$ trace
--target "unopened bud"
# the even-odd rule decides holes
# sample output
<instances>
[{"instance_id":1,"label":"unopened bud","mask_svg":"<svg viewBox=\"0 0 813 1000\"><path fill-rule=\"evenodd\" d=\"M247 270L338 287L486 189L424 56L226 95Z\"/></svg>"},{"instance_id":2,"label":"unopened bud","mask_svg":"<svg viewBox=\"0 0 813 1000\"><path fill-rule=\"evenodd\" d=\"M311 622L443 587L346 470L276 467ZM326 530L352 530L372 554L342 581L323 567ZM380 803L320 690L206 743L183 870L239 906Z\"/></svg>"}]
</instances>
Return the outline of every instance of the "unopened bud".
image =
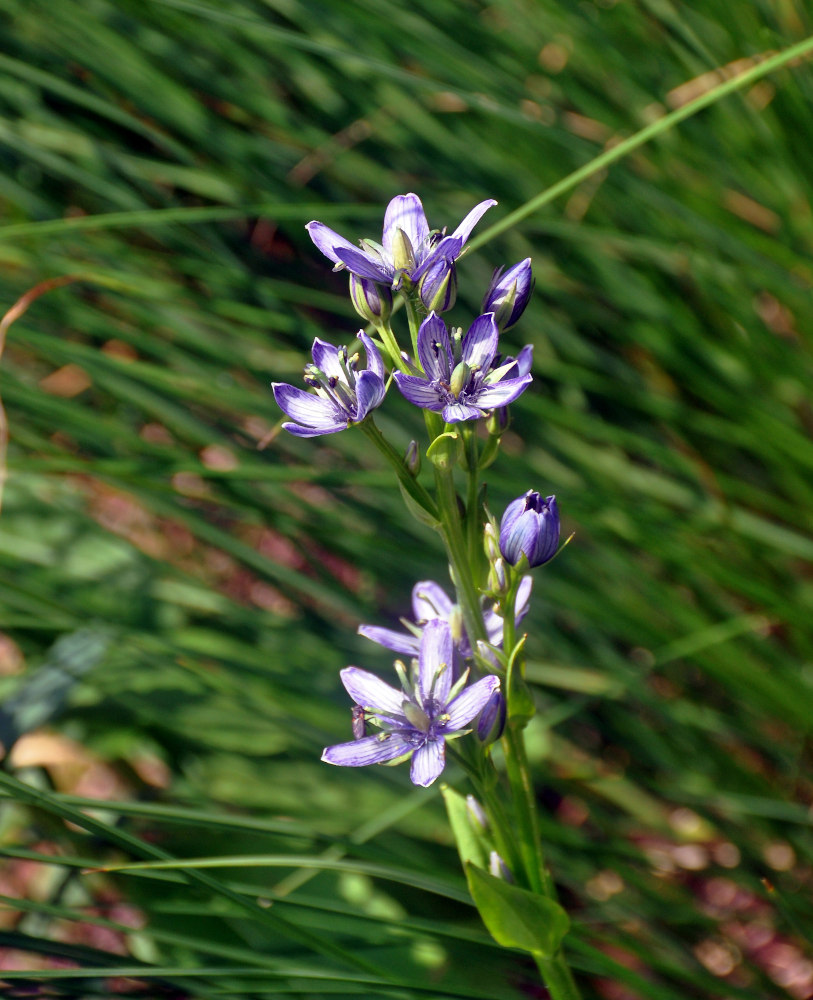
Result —
<instances>
[{"instance_id":1,"label":"unopened bud","mask_svg":"<svg viewBox=\"0 0 813 1000\"><path fill-rule=\"evenodd\" d=\"M499 534L495 521L489 520L486 524L484 530L484 550L489 563L493 563L500 556L499 543Z\"/></svg>"},{"instance_id":2,"label":"unopened bud","mask_svg":"<svg viewBox=\"0 0 813 1000\"><path fill-rule=\"evenodd\" d=\"M496 851L492 850L489 856L489 873L493 876L507 882L513 882L513 876L502 858Z\"/></svg>"},{"instance_id":3,"label":"unopened bud","mask_svg":"<svg viewBox=\"0 0 813 1000\"><path fill-rule=\"evenodd\" d=\"M456 302L457 292L457 279L455 265L443 258L429 268L420 280L419 291L422 302L429 312L433 311L439 314L452 308Z\"/></svg>"},{"instance_id":4,"label":"unopened bud","mask_svg":"<svg viewBox=\"0 0 813 1000\"><path fill-rule=\"evenodd\" d=\"M502 519L500 531L500 548L503 555L510 564L516 566L522 556L526 556L530 568L544 564L556 554L560 531L560 522L555 496L542 497L539 493L531 490L508 505Z\"/></svg>"},{"instance_id":5,"label":"unopened bud","mask_svg":"<svg viewBox=\"0 0 813 1000\"><path fill-rule=\"evenodd\" d=\"M466 795L466 806L470 819L475 827L484 832L488 830L489 826L488 820L485 812L479 801L473 795Z\"/></svg>"},{"instance_id":6,"label":"unopened bud","mask_svg":"<svg viewBox=\"0 0 813 1000\"><path fill-rule=\"evenodd\" d=\"M375 325L386 323L391 314L393 301L391 290L387 287L379 285L368 279L350 273L350 297L356 311L362 319Z\"/></svg>"},{"instance_id":7,"label":"unopened bud","mask_svg":"<svg viewBox=\"0 0 813 1000\"><path fill-rule=\"evenodd\" d=\"M499 689L494 691L482 711L478 720L476 731L478 739L485 745L489 745L501 737L505 727L506 719L506 700Z\"/></svg>"},{"instance_id":8,"label":"unopened bud","mask_svg":"<svg viewBox=\"0 0 813 1000\"><path fill-rule=\"evenodd\" d=\"M503 594L507 592L507 574L505 561L500 557L495 560L491 565L489 569L488 583L490 591L495 594Z\"/></svg>"},{"instance_id":9,"label":"unopened bud","mask_svg":"<svg viewBox=\"0 0 813 1000\"><path fill-rule=\"evenodd\" d=\"M419 472L421 467L421 458L419 446L415 440L411 440L406 450L404 460L407 467L412 474L416 476Z\"/></svg>"},{"instance_id":10,"label":"unopened bud","mask_svg":"<svg viewBox=\"0 0 813 1000\"><path fill-rule=\"evenodd\" d=\"M493 312L498 329L502 332L514 325L525 310L533 289L533 280L530 257L510 267L503 275L501 267L495 271L489 288L483 300L483 313Z\"/></svg>"}]
</instances>

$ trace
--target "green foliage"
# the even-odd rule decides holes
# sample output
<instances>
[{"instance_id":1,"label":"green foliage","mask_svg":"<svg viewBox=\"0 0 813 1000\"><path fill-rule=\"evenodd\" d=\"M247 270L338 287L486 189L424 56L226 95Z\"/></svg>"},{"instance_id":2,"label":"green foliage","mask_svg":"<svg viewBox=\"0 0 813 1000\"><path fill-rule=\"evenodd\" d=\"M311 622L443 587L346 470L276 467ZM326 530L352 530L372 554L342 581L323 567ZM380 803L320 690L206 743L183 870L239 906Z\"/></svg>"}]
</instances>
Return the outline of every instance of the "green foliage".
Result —
<instances>
[{"instance_id":1,"label":"green foliage","mask_svg":"<svg viewBox=\"0 0 813 1000\"><path fill-rule=\"evenodd\" d=\"M37 856L43 884L2 906L19 914L1 947L71 957L85 969L131 970L149 996L523 997L536 974L485 936L470 904L438 795L410 788L404 769L329 770L317 760L322 746L349 737L349 711L336 671L349 663L386 671L388 658L354 633L359 621L394 624L416 579L445 579L445 560L434 532L408 519L386 464L358 430L307 443L279 433L269 380L296 381L316 334L344 344L357 327L343 275L332 274L302 228L315 217L351 236L377 235L390 196L417 190L433 224L455 223L478 198L497 197L503 216L731 71L813 33L809 10L797 0L694 4L530 1L343 4L294 0L217 5L189 0L6 0L0 53L0 312L44 279L81 274L81 281L42 295L9 330L0 379L11 439L0 538L2 664L24 657L28 672L1 677L9 744L23 728L47 724L90 756L61 771L30 743L20 785L4 773L1 833L12 866ZM492 511L529 488L556 493L572 543L536 582L526 672L539 712L527 729L549 861L575 925L566 939L589 998L609 979L641 997L776 998L779 989L758 949L725 935L758 922L801 951L813 920L804 874L812 859L809 731L813 710L810 292L813 281L809 121L813 71L803 60L704 111L581 184L461 261L461 288L486 288L493 266L533 256L537 291L507 349L533 342L535 385L521 397L489 478ZM290 867L95 875L81 872L129 860L286 856ZM67 996L110 995L106 981L55 967L24 974ZM403 454L420 418L392 392L380 423ZM101 660L54 674L60 655L97 635ZM139 912L137 929L104 909L120 895ZM50 676L58 682L30 715L17 712ZM123 947L112 966L110 941L64 928L101 927ZM480 302L459 299L451 320L467 327ZM112 794L116 797L91 814L85 792Z\"/></svg>"}]
</instances>

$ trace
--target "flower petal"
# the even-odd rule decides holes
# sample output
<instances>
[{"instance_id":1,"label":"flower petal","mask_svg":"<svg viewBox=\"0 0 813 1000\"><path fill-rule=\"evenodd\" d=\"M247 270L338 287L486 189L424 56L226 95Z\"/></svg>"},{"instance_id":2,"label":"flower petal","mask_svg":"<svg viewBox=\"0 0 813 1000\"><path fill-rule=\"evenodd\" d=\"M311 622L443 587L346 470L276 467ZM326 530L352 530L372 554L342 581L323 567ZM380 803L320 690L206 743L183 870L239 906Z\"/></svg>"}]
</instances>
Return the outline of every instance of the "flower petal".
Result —
<instances>
[{"instance_id":1,"label":"flower petal","mask_svg":"<svg viewBox=\"0 0 813 1000\"><path fill-rule=\"evenodd\" d=\"M431 719L444 707L452 682L454 648L449 623L441 619L435 619L427 623L423 631L420 647L417 688L416 693L421 704Z\"/></svg>"},{"instance_id":2,"label":"flower petal","mask_svg":"<svg viewBox=\"0 0 813 1000\"><path fill-rule=\"evenodd\" d=\"M416 282L432 268L443 263L447 266L451 265L461 254L463 247L463 240L457 237L448 236L441 239L414 271L411 279Z\"/></svg>"},{"instance_id":3,"label":"flower petal","mask_svg":"<svg viewBox=\"0 0 813 1000\"><path fill-rule=\"evenodd\" d=\"M335 264L343 263L336 254L335 248L340 247L346 249L355 249L353 244L321 222L311 221L305 227L317 248Z\"/></svg>"},{"instance_id":4,"label":"flower petal","mask_svg":"<svg viewBox=\"0 0 813 1000\"><path fill-rule=\"evenodd\" d=\"M400 228L408 238L414 250L419 252L429 233L429 228L422 204L418 196L412 193L397 196L390 201L385 212L382 242L385 252L391 257L396 230Z\"/></svg>"},{"instance_id":5,"label":"flower petal","mask_svg":"<svg viewBox=\"0 0 813 1000\"><path fill-rule=\"evenodd\" d=\"M446 708L446 713L449 717L447 724L448 731L453 732L462 728L481 712L489 700L494 691L500 687L500 679L494 675L489 675L466 687Z\"/></svg>"},{"instance_id":6,"label":"flower petal","mask_svg":"<svg viewBox=\"0 0 813 1000\"><path fill-rule=\"evenodd\" d=\"M484 416L483 412L475 406L457 402L453 402L443 407L443 417L446 423L455 423L473 419L477 419Z\"/></svg>"},{"instance_id":7,"label":"flower petal","mask_svg":"<svg viewBox=\"0 0 813 1000\"><path fill-rule=\"evenodd\" d=\"M344 669L339 673L345 689L359 706L371 711L403 717L402 706L405 696L402 691L391 686L370 672L352 666Z\"/></svg>"},{"instance_id":8,"label":"flower petal","mask_svg":"<svg viewBox=\"0 0 813 1000\"><path fill-rule=\"evenodd\" d=\"M435 312L431 312L420 326L417 339L417 349L420 362L429 380L449 380L451 374L453 361L448 331L444 322Z\"/></svg>"},{"instance_id":9,"label":"flower petal","mask_svg":"<svg viewBox=\"0 0 813 1000\"><path fill-rule=\"evenodd\" d=\"M391 760L406 754L413 748L411 743L400 734L392 733L379 733L354 741L326 747L320 759L325 762L340 766L359 767Z\"/></svg>"},{"instance_id":10,"label":"flower petal","mask_svg":"<svg viewBox=\"0 0 813 1000\"><path fill-rule=\"evenodd\" d=\"M460 238L465 243L476 224L489 208L496 205L497 201L493 199L487 199L474 207L462 221L451 235Z\"/></svg>"},{"instance_id":11,"label":"flower petal","mask_svg":"<svg viewBox=\"0 0 813 1000\"><path fill-rule=\"evenodd\" d=\"M430 621L436 618L444 619L448 621L453 605L452 601L440 585L432 581L420 581L414 585L412 592L412 603L414 616L417 623Z\"/></svg>"},{"instance_id":12,"label":"flower petal","mask_svg":"<svg viewBox=\"0 0 813 1000\"><path fill-rule=\"evenodd\" d=\"M443 409L444 404L437 391L430 382L421 377L408 375L396 372L394 378L399 389L408 401L419 407L437 412Z\"/></svg>"},{"instance_id":13,"label":"flower petal","mask_svg":"<svg viewBox=\"0 0 813 1000\"><path fill-rule=\"evenodd\" d=\"M348 420L344 419L341 423L336 423L330 426L312 427L307 427L299 424L287 422L282 424L282 428L291 434L298 437L307 438L340 432L347 429L349 425Z\"/></svg>"},{"instance_id":14,"label":"flower petal","mask_svg":"<svg viewBox=\"0 0 813 1000\"><path fill-rule=\"evenodd\" d=\"M413 784L423 787L427 787L432 784L443 771L445 764L445 743L442 739L429 740L416 750L412 758L410 777Z\"/></svg>"},{"instance_id":15,"label":"flower petal","mask_svg":"<svg viewBox=\"0 0 813 1000\"><path fill-rule=\"evenodd\" d=\"M532 380L532 376L528 374L515 379L506 379L493 385L487 385L480 388L471 400L474 404L484 409L490 409L508 404L517 399Z\"/></svg>"},{"instance_id":16,"label":"flower petal","mask_svg":"<svg viewBox=\"0 0 813 1000\"><path fill-rule=\"evenodd\" d=\"M364 419L370 411L378 407L385 397L385 387L384 382L380 376L369 370L363 370L356 376L356 395L357 399L356 422Z\"/></svg>"},{"instance_id":17,"label":"flower petal","mask_svg":"<svg viewBox=\"0 0 813 1000\"><path fill-rule=\"evenodd\" d=\"M347 247L336 248L335 255L340 263L344 264L349 270L358 276L389 285L393 278L393 270L380 263L359 249L351 246Z\"/></svg>"},{"instance_id":18,"label":"flower petal","mask_svg":"<svg viewBox=\"0 0 813 1000\"><path fill-rule=\"evenodd\" d=\"M346 416L333 401L284 383L272 383L273 394L278 405L291 419L308 427L319 429L320 433L327 432L323 429L341 423L346 427Z\"/></svg>"},{"instance_id":19,"label":"flower petal","mask_svg":"<svg viewBox=\"0 0 813 1000\"><path fill-rule=\"evenodd\" d=\"M409 656L418 657L420 642L418 637L388 629L374 626L360 625L358 629L358 633L390 650Z\"/></svg>"},{"instance_id":20,"label":"flower petal","mask_svg":"<svg viewBox=\"0 0 813 1000\"><path fill-rule=\"evenodd\" d=\"M366 369L376 373L383 381L385 378L385 370L381 354L373 341L363 330L359 330L357 336L365 348L366 356Z\"/></svg>"},{"instance_id":21,"label":"flower petal","mask_svg":"<svg viewBox=\"0 0 813 1000\"><path fill-rule=\"evenodd\" d=\"M488 371L497 350L499 334L493 313L488 313L477 317L469 329L463 340L462 347L462 359L473 368L478 368L484 372Z\"/></svg>"},{"instance_id":22,"label":"flower petal","mask_svg":"<svg viewBox=\"0 0 813 1000\"><path fill-rule=\"evenodd\" d=\"M338 348L335 346L317 337L314 341L312 348L312 355L314 364L329 377L336 377L346 382L343 371L338 360Z\"/></svg>"}]
</instances>

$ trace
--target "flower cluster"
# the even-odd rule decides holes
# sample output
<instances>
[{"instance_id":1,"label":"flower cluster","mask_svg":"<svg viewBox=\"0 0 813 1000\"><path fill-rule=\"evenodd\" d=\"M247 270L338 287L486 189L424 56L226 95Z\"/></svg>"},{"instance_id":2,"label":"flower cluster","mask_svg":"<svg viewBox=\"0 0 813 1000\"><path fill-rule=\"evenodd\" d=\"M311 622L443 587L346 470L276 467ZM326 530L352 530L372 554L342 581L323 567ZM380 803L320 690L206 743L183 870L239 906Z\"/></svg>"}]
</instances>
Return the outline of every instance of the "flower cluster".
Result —
<instances>
[{"instance_id":1,"label":"flower cluster","mask_svg":"<svg viewBox=\"0 0 813 1000\"><path fill-rule=\"evenodd\" d=\"M449 330L439 314L455 305L457 282L455 266L475 225L496 201L488 198L474 207L452 233L430 229L420 199L412 193L395 197L386 208L381 244L366 238L357 247L323 223L313 220L306 227L315 245L338 269L350 272L350 298L357 312L381 333L383 327L393 337L388 325L393 303L393 290L406 296L425 317L417 333L417 359L401 353L403 371L393 371L395 382L406 400L423 409L439 413L450 424L482 418L516 400L531 381L529 345L515 358L501 359L497 349L500 332L514 325L528 304L533 284L529 258L504 271L498 269L484 298L482 314L474 320L464 337L460 329ZM384 400L386 375L381 356L370 338L360 330L358 337L367 352L367 369L357 370L357 355L350 356L346 348L337 349L317 338L313 346L313 363L305 368L305 381L316 393L309 393L285 383L273 383L275 399L289 419L282 427L300 437L334 433L364 421Z\"/></svg>"},{"instance_id":2,"label":"flower cluster","mask_svg":"<svg viewBox=\"0 0 813 1000\"><path fill-rule=\"evenodd\" d=\"M275 400L288 418L282 428L299 437L333 434L359 424L395 468L412 511L444 532L457 591L453 599L436 581L419 581L412 591L413 620L401 619L404 631L364 624L358 632L408 660L394 663L401 687L392 686L366 670L351 665L341 672L342 683L353 700L352 740L325 748L322 760L348 768L411 759L410 779L419 786L431 785L443 771L447 743L474 731L483 749L500 738L510 717L507 689L517 690L516 658L523 645L515 630L528 611L532 582L526 571L553 558L559 542L559 521L555 498L530 491L508 505L499 528L482 504L458 502L453 482L455 463L462 462L470 476L493 461L508 422L507 409L531 383L532 347L526 344L515 356L500 353L500 334L517 324L534 290L530 258L495 272L482 301L482 311L466 330L448 325L441 315L455 305L457 285L456 264L475 225L495 202L489 198L474 207L452 233L430 229L419 197L410 193L393 198L386 209L381 243L363 239L358 247L317 220L306 227L316 247L340 270L348 271L353 308L375 330L376 342L362 329L356 336L366 356L317 338L303 376L307 390L280 382L272 383ZM420 451L413 441L402 460L373 424L373 411L382 404L391 381L408 402L424 410L431 441L426 453L448 488L434 500L419 482ZM413 354L403 351L390 324L396 295L405 301ZM480 552L469 560L460 556L459 541L471 541L484 529L486 564ZM470 422L486 418L486 438L474 434ZM377 342L381 341L392 369L389 376Z\"/></svg>"}]
</instances>

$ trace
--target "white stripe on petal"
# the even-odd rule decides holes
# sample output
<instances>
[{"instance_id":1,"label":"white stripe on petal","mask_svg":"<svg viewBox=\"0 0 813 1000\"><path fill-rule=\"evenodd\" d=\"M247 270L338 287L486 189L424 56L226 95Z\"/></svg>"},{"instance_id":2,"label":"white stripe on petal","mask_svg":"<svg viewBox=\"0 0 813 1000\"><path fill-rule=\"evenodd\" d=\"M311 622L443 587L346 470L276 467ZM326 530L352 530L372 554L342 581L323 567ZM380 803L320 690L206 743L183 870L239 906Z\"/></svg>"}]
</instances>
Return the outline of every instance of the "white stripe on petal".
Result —
<instances>
[{"instance_id":1,"label":"white stripe on petal","mask_svg":"<svg viewBox=\"0 0 813 1000\"><path fill-rule=\"evenodd\" d=\"M479 680L462 691L446 708L446 713L449 717L447 728L450 733L462 728L482 711L492 694L500 685L499 678L494 675L490 675Z\"/></svg>"},{"instance_id":2,"label":"white stripe on petal","mask_svg":"<svg viewBox=\"0 0 813 1000\"><path fill-rule=\"evenodd\" d=\"M358 767L392 760L406 754L412 749L412 745L404 738L396 734L382 733L357 740L328 747L323 750L322 761L340 766Z\"/></svg>"},{"instance_id":3,"label":"white stripe on petal","mask_svg":"<svg viewBox=\"0 0 813 1000\"><path fill-rule=\"evenodd\" d=\"M443 739L429 740L415 751L412 760L410 778L413 784L423 787L427 787L433 783L443 771L445 763L445 743Z\"/></svg>"}]
</instances>

